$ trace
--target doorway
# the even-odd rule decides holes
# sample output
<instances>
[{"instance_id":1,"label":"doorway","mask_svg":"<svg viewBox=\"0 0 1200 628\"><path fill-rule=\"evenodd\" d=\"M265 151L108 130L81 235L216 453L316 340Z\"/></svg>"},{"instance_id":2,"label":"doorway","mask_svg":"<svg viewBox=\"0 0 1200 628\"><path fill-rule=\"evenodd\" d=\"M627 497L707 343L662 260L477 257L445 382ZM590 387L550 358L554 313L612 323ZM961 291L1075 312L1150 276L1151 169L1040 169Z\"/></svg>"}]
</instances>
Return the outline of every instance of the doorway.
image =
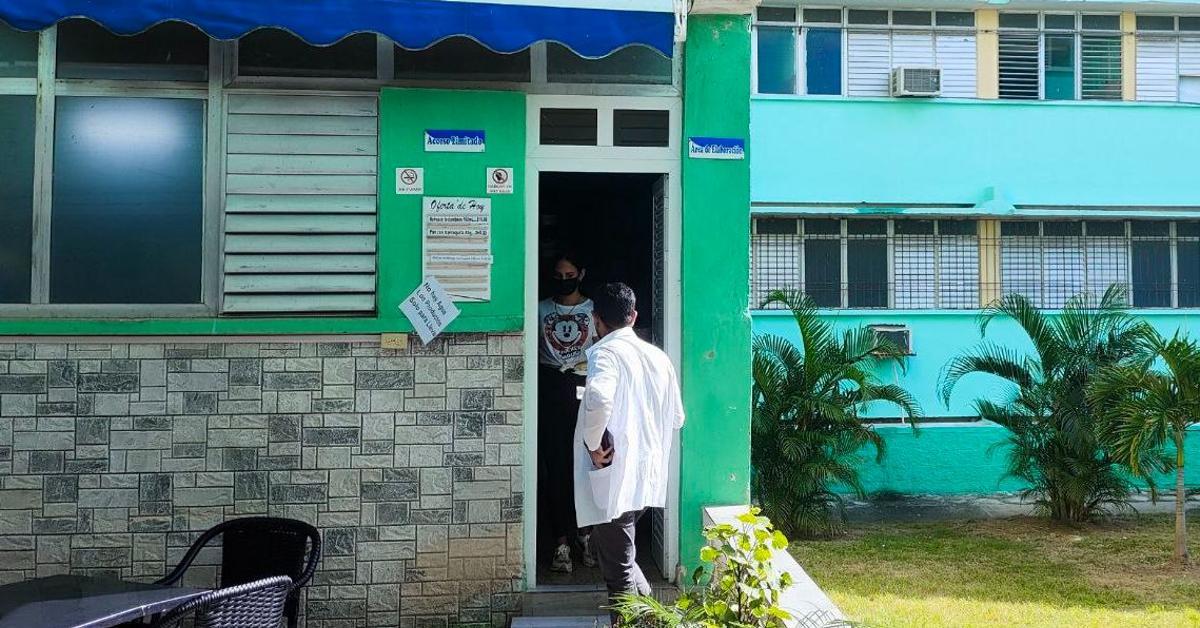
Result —
<instances>
[{"instance_id":1,"label":"doorway","mask_svg":"<svg viewBox=\"0 0 1200 628\"><path fill-rule=\"evenodd\" d=\"M542 172L537 182L538 206L537 222L538 302L554 296L548 281L553 264L564 254L586 270L580 288L584 296L603 283L618 281L628 284L637 295L639 317L634 331L646 341L665 347L665 290L666 174L646 173L580 172ZM586 566L581 547L572 542L572 572L551 571L564 507L573 519L573 503L565 504L559 478L570 476L570 469L556 470L548 466L564 466L571 457L556 455L574 428L577 405L550 386L543 385L546 379L539 376L537 408L539 483L537 489L536 546L536 582L539 588L593 589L604 586L598 568ZM637 533L639 563L651 583L669 580L672 569L667 551L666 518L662 509L652 509L640 521ZM551 421L560 421L561 430L553 429ZM543 333L543 321L533 333Z\"/></svg>"}]
</instances>

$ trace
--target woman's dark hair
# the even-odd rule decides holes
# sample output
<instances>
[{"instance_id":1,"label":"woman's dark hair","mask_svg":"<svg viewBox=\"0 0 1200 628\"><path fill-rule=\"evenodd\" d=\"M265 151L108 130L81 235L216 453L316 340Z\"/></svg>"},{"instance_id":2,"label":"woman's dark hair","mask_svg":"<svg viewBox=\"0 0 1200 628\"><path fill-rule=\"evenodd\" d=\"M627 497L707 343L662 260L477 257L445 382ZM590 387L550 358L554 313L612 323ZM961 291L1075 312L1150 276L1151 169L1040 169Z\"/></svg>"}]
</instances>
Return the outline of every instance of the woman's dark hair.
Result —
<instances>
[{"instance_id":1,"label":"woman's dark hair","mask_svg":"<svg viewBox=\"0 0 1200 628\"><path fill-rule=\"evenodd\" d=\"M575 251L563 251L550 259L547 269L547 275L552 275L557 264L561 261L565 261L575 266L578 271L583 271L586 267L581 258Z\"/></svg>"},{"instance_id":2,"label":"woman's dark hair","mask_svg":"<svg viewBox=\"0 0 1200 628\"><path fill-rule=\"evenodd\" d=\"M609 327L614 329L629 326L633 321L633 317L636 310L636 297L632 289L624 283L617 282L603 284L591 296L593 303L593 313Z\"/></svg>"}]
</instances>

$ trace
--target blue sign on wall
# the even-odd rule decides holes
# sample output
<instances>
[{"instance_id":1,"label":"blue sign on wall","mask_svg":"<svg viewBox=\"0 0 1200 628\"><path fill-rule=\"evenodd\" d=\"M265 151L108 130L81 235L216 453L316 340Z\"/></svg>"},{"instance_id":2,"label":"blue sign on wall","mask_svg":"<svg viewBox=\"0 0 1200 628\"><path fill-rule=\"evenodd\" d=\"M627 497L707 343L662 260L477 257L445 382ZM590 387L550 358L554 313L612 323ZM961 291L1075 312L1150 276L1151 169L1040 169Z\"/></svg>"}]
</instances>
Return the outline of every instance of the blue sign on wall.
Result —
<instances>
[{"instance_id":1,"label":"blue sign on wall","mask_svg":"<svg viewBox=\"0 0 1200 628\"><path fill-rule=\"evenodd\" d=\"M485 152L485 130L448 130L426 129L425 134L425 152Z\"/></svg>"},{"instance_id":2,"label":"blue sign on wall","mask_svg":"<svg viewBox=\"0 0 1200 628\"><path fill-rule=\"evenodd\" d=\"M745 140L737 138L691 137L688 141L689 157L699 159L741 160L745 158Z\"/></svg>"}]
</instances>

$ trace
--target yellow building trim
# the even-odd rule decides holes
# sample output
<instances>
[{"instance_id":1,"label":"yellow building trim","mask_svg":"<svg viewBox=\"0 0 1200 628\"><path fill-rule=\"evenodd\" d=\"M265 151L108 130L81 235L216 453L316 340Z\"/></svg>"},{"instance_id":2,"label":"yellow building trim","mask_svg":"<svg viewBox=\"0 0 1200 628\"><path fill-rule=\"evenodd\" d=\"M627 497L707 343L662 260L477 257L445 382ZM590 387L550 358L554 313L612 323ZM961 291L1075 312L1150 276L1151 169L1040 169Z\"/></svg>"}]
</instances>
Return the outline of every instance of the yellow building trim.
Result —
<instances>
[{"instance_id":1,"label":"yellow building trim","mask_svg":"<svg viewBox=\"0 0 1200 628\"><path fill-rule=\"evenodd\" d=\"M976 10L975 17L976 24L977 60L977 97L983 99L997 99L999 95L999 73L998 10Z\"/></svg>"},{"instance_id":2,"label":"yellow building trim","mask_svg":"<svg viewBox=\"0 0 1200 628\"><path fill-rule=\"evenodd\" d=\"M1000 233L1000 221L995 219L979 219L978 224L979 248L979 297L981 306L985 306L1001 298L1000 257L999 237Z\"/></svg>"},{"instance_id":3,"label":"yellow building trim","mask_svg":"<svg viewBox=\"0 0 1200 628\"><path fill-rule=\"evenodd\" d=\"M1136 15L1132 12L1122 12L1121 16L1122 44L1121 42L1122 65L1122 100L1127 101L1136 101Z\"/></svg>"}]
</instances>

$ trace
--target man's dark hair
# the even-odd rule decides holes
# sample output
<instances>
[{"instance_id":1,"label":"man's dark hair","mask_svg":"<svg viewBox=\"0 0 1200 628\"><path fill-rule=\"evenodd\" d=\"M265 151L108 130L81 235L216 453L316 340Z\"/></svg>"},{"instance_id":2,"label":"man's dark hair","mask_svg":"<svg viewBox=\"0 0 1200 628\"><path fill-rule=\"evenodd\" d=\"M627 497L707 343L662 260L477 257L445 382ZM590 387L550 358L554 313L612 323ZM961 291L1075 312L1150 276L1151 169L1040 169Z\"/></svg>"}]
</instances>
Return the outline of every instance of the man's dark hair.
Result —
<instances>
[{"instance_id":1,"label":"man's dark hair","mask_svg":"<svg viewBox=\"0 0 1200 628\"><path fill-rule=\"evenodd\" d=\"M603 284L590 296L593 302L593 313L610 328L621 328L632 324L636 308L636 298L632 289L624 283L617 282Z\"/></svg>"}]
</instances>

